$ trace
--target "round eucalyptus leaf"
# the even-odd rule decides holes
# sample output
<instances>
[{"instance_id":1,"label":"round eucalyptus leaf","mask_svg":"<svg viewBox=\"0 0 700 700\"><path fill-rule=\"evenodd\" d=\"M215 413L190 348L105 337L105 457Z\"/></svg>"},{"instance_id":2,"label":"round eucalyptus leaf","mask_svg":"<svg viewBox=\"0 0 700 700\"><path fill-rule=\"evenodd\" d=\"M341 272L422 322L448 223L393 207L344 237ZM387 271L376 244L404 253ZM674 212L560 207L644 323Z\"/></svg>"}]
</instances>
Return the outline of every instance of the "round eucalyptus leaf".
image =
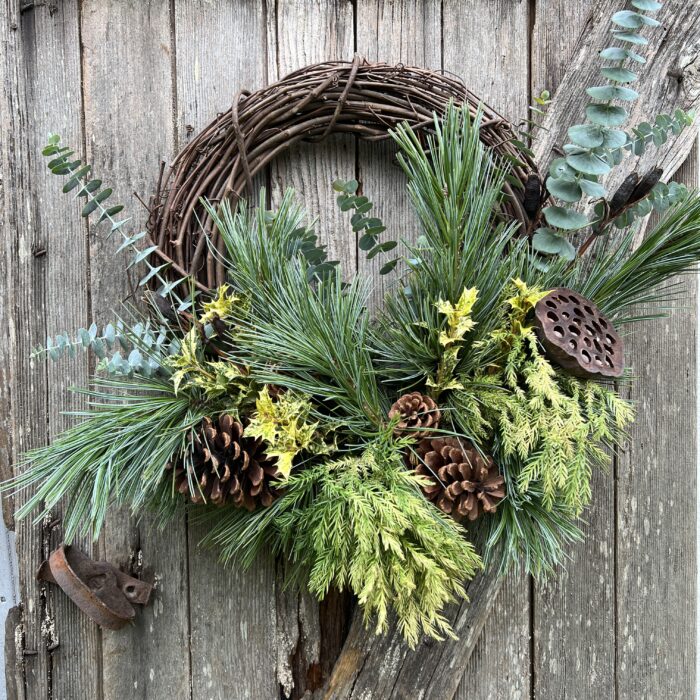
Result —
<instances>
[{"instance_id":1,"label":"round eucalyptus leaf","mask_svg":"<svg viewBox=\"0 0 700 700\"><path fill-rule=\"evenodd\" d=\"M567 162L571 167L580 172L591 175L605 175L611 170L610 165L605 161L601 155L591 152L580 154L567 156Z\"/></svg>"},{"instance_id":2,"label":"round eucalyptus leaf","mask_svg":"<svg viewBox=\"0 0 700 700\"><path fill-rule=\"evenodd\" d=\"M547 190L556 197L566 202L578 202L581 198L583 193L577 182L568 180L549 177L546 182Z\"/></svg>"},{"instance_id":3,"label":"round eucalyptus leaf","mask_svg":"<svg viewBox=\"0 0 700 700\"><path fill-rule=\"evenodd\" d=\"M613 100L632 101L638 98L639 94L635 91L629 88L613 85L609 85L605 86L597 86L591 87L586 90L587 94L595 99L602 100Z\"/></svg>"},{"instance_id":4,"label":"round eucalyptus leaf","mask_svg":"<svg viewBox=\"0 0 700 700\"><path fill-rule=\"evenodd\" d=\"M577 230L586 227L589 223L587 217L579 212L571 209L557 206L551 206L543 209L544 216L549 225L563 230Z\"/></svg>"},{"instance_id":5,"label":"round eucalyptus leaf","mask_svg":"<svg viewBox=\"0 0 700 700\"><path fill-rule=\"evenodd\" d=\"M628 10L623 10L615 13L612 17L612 22L622 27L630 29L637 29L643 26L646 18L642 15L636 12Z\"/></svg>"},{"instance_id":6,"label":"round eucalyptus leaf","mask_svg":"<svg viewBox=\"0 0 700 700\"><path fill-rule=\"evenodd\" d=\"M601 71L602 75L610 80L620 83L630 83L638 80L637 74L630 70L620 67L614 67L612 68L602 68Z\"/></svg>"},{"instance_id":7,"label":"round eucalyptus leaf","mask_svg":"<svg viewBox=\"0 0 700 700\"><path fill-rule=\"evenodd\" d=\"M606 191L604 187L598 182L594 180L590 180L583 178L578 183L581 190L590 197L597 198L605 197Z\"/></svg>"},{"instance_id":8,"label":"round eucalyptus leaf","mask_svg":"<svg viewBox=\"0 0 700 700\"><path fill-rule=\"evenodd\" d=\"M624 131L609 129L604 132L603 147L609 149L618 149L623 147L627 143L628 139L627 135Z\"/></svg>"},{"instance_id":9,"label":"round eucalyptus leaf","mask_svg":"<svg viewBox=\"0 0 700 700\"><path fill-rule=\"evenodd\" d=\"M558 179L566 179L571 181L575 181L577 176L576 171L567 164L565 158L557 158L551 163L549 172L550 172L551 177Z\"/></svg>"},{"instance_id":10,"label":"round eucalyptus leaf","mask_svg":"<svg viewBox=\"0 0 700 700\"><path fill-rule=\"evenodd\" d=\"M654 0L632 0L631 4L636 8L643 11L651 12L655 12L661 9L662 5L661 3Z\"/></svg>"},{"instance_id":11,"label":"round eucalyptus leaf","mask_svg":"<svg viewBox=\"0 0 700 700\"><path fill-rule=\"evenodd\" d=\"M633 32L613 31L613 36L617 39L621 41L637 45L647 45L648 41L645 37Z\"/></svg>"},{"instance_id":12,"label":"round eucalyptus leaf","mask_svg":"<svg viewBox=\"0 0 700 700\"><path fill-rule=\"evenodd\" d=\"M601 126L593 124L574 125L568 129L568 135L573 143L586 148L594 148L602 145L604 141L604 132Z\"/></svg>"},{"instance_id":13,"label":"round eucalyptus leaf","mask_svg":"<svg viewBox=\"0 0 700 700\"><path fill-rule=\"evenodd\" d=\"M627 111L622 107L614 105L598 104L589 104L586 108L586 114L589 120L602 126L611 127L619 126L624 123L628 116Z\"/></svg>"},{"instance_id":14,"label":"round eucalyptus leaf","mask_svg":"<svg viewBox=\"0 0 700 700\"><path fill-rule=\"evenodd\" d=\"M607 60L621 61L627 59L627 50L621 47L609 47L604 49L599 53L600 57Z\"/></svg>"},{"instance_id":15,"label":"round eucalyptus leaf","mask_svg":"<svg viewBox=\"0 0 700 700\"><path fill-rule=\"evenodd\" d=\"M533 248L539 252L550 255L557 255L567 260L572 260L575 256L576 251L573 245L566 239L547 228L540 228L534 234L532 240Z\"/></svg>"}]
</instances>

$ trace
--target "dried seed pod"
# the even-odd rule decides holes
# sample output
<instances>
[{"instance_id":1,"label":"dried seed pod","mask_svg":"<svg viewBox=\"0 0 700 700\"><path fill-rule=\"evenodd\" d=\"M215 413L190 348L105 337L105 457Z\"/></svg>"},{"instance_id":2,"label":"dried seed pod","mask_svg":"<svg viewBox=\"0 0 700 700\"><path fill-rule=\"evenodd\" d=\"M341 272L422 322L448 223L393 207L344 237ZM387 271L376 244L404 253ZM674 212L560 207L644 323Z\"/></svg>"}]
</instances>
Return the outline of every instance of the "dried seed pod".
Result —
<instances>
[{"instance_id":1,"label":"dried seed pod","mask_svg":"<svg viewBox=\"0 0 700 700\"><path fill-rule=\"evenodd\" d=\"M639 177L637 173L633 172L627 176L615 192L609 201L609 208L612 215L617 214L627 203L629 199L639 182Z\"/></svg>"},{"instance_id":2,"label":"dried seed pod","mask_svg":"<svg viewBox=\"0 0 700 700\"><path fill-rule=\"evenodd\" d=\"M541 299L535 307L535 326L540 340L549 358L575 376L593 378L621 376L624 369L623 342L610 321L601 314L599 310L592 302L576 292L566 288L557 288Z\"/></svg>"},{"instance_id":3,"label":"dried seed pod","mask_svg":"<svg viewBox=\"0 0 700 700\"><path fill-rule=\"evenodd\" d=\"M527 177L524 187L523 206L526 213L531 220L536 218L541 206L542 196L542 190L540 176L536 173L530 173Z\"/></svg>"},{"instance_id":4,"label":"dried seed pod","mask_svg":"<svg viewBox=\"0 0 700 700\"><path fill-rule=\"evenodd\" d=\"M639 182L634 189L627 201L630 205L639 201L648 195L655 185L659 182L664 171L663 168L657 167L648 172Z\"/></svg>"}]
</instances>

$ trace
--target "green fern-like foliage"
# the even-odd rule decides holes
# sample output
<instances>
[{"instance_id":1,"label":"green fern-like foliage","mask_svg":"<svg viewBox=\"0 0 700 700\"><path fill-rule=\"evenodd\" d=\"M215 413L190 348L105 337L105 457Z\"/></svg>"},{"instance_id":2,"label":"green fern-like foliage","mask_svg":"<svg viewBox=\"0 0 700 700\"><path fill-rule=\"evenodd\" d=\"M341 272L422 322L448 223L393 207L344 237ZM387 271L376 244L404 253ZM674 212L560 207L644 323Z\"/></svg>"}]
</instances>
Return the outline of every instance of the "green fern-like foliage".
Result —
<instances>
[{"instance_id":1,"label":"green fern-like foliage","mask_svg":"<svg viewBox=\"0 0 700 700\"><path fill-rule=\"evenodd\" d=\"M464 596L462 581L472 577L481 566L480 559L457 525L427 502L418 489L419 478L406 470L399 451L381 454L369 447L362 454L320 464L292 477L287 485L290 500L296 507L287 507L277 519L281 549L289 556L293 566L309 571L309 591L322 599L332 586L353 591L363 607L366 623L372 620L378 634L387 630L391 608L395 611L399 626L408 644L415 647L422 633L437 638L452 635L450 625L441 611L448 602Z\"/></svg>"},{"instance_id":2,"label":"green fern-like foliage","mask_svg":"<svg viewBox=\"0 0 700 700\"><path fill-rule=\"evenodd\" d=\"M578 515L590 500L591 468L608 463L602 444L615 445L634 416L631 407L613 388L590 381L581 381L557 371L543 355L533 327L527 324L528 314L544 293L516 280L514 294L508 301L510 309L505 327L492 333L483 348L485 354L497 358L490 364L489 373L480 373L474 378L472 386L456 392L452 399L456 421L465 432L483 438L493 437L488 431L497 432L498 455L505 461L519 463L514 485L524 495L535 482L542 493L541 504L550 510L558 501Z\"/></svg>"}]
</instances>

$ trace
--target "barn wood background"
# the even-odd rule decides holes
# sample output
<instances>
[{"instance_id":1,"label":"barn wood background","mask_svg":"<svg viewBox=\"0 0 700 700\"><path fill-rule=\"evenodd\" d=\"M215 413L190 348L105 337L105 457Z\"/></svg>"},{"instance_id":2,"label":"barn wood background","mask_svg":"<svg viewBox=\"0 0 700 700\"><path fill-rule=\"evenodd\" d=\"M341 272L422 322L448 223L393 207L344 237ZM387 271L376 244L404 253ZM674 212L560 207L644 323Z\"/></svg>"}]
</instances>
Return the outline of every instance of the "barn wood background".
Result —
<instances>
[{"instance_id":1,"label":"barn wood background","mask_svg":"<svg viewBox=\"0 0 700 700\"><path fill-rule=\"evenodd\" d=\"M7 475L19 451L44 443L68 424L59 410L76 405L67 387L86 382L92 368L87 356L54 365L29 360L29 349L50 334L105 320L130 290L113 243L89 231L74 205L47 174L38 152L50 130L80 149L142 222L146 215L131 193L149 196L162 158L167 160L244 86L254 89L308 63L360 53L370 59L440 68L459 74L470 88L514 121L525 116L532 96L565 80L581 34L623 3L561 0L270 0L266 2L242 0L71 0L40 2L0 0L0 95L3 225L0 367L0 468ZM456 698L690 698L695 689L696 286L691 282L686 307L638 332L630 341L629 361L640 378L633 392L640 410L628 447L609 474L597 474L584 544L575 548L567 571L546 587L513 575L504 584L469 662ZM41 527L11 521L12 503L4 503L4 518L17 535L23 605L11 613L6 630L9 698L87 700L119 698L269 698L299 695L332 667L342 630L320 623L343 618L341 600L320 609L306 597L281 590L274 561L261 561L248 573L221 569L214 554L195 547L202 533L180 521L160 534L122 512L112 514L101 540L84 548L157 582L157 596L129 630L101 633L58 591L37 585L33 573L45 554L61 540L60 518ZM300 147L274 165L268 179L275 199L288 184L297 188L316 215L333 255L367 273L376 269L358 257L355 242L332 200L331 180L356 175L392 231L406 237L415 229L399 174L386 147L335 138L326 144ZM684 89L682 77L662 71L660 91L673 103ZM688 183L697 184L696 152L677 175ZM665 19L696 2L667 1ZM652 40L651 53L673 40L662 32ZM568 125L580 116L580 101L563 116Z\"/></svg>"}]
</instances>

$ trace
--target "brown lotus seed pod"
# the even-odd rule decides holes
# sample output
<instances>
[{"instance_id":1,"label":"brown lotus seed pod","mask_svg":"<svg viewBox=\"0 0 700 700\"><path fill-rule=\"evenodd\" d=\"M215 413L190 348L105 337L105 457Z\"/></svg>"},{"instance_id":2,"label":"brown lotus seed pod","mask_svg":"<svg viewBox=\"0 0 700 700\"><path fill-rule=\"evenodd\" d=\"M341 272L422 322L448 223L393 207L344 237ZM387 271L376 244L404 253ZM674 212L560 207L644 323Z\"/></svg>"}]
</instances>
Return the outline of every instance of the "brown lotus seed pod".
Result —
<instances>
[{"instance_id":1,"label":"brown lotus seed pod","mask_svg":"<svg viewBox=\"0 0 700 700\"><path fill-rule=\"evenodd\" d=\"M547 357L575 376L585 378L620 377L624 369L623 341L611 323L592 302L571 289L557 287L535 305L535 327Z\"/></svg>"}]
</instances>

